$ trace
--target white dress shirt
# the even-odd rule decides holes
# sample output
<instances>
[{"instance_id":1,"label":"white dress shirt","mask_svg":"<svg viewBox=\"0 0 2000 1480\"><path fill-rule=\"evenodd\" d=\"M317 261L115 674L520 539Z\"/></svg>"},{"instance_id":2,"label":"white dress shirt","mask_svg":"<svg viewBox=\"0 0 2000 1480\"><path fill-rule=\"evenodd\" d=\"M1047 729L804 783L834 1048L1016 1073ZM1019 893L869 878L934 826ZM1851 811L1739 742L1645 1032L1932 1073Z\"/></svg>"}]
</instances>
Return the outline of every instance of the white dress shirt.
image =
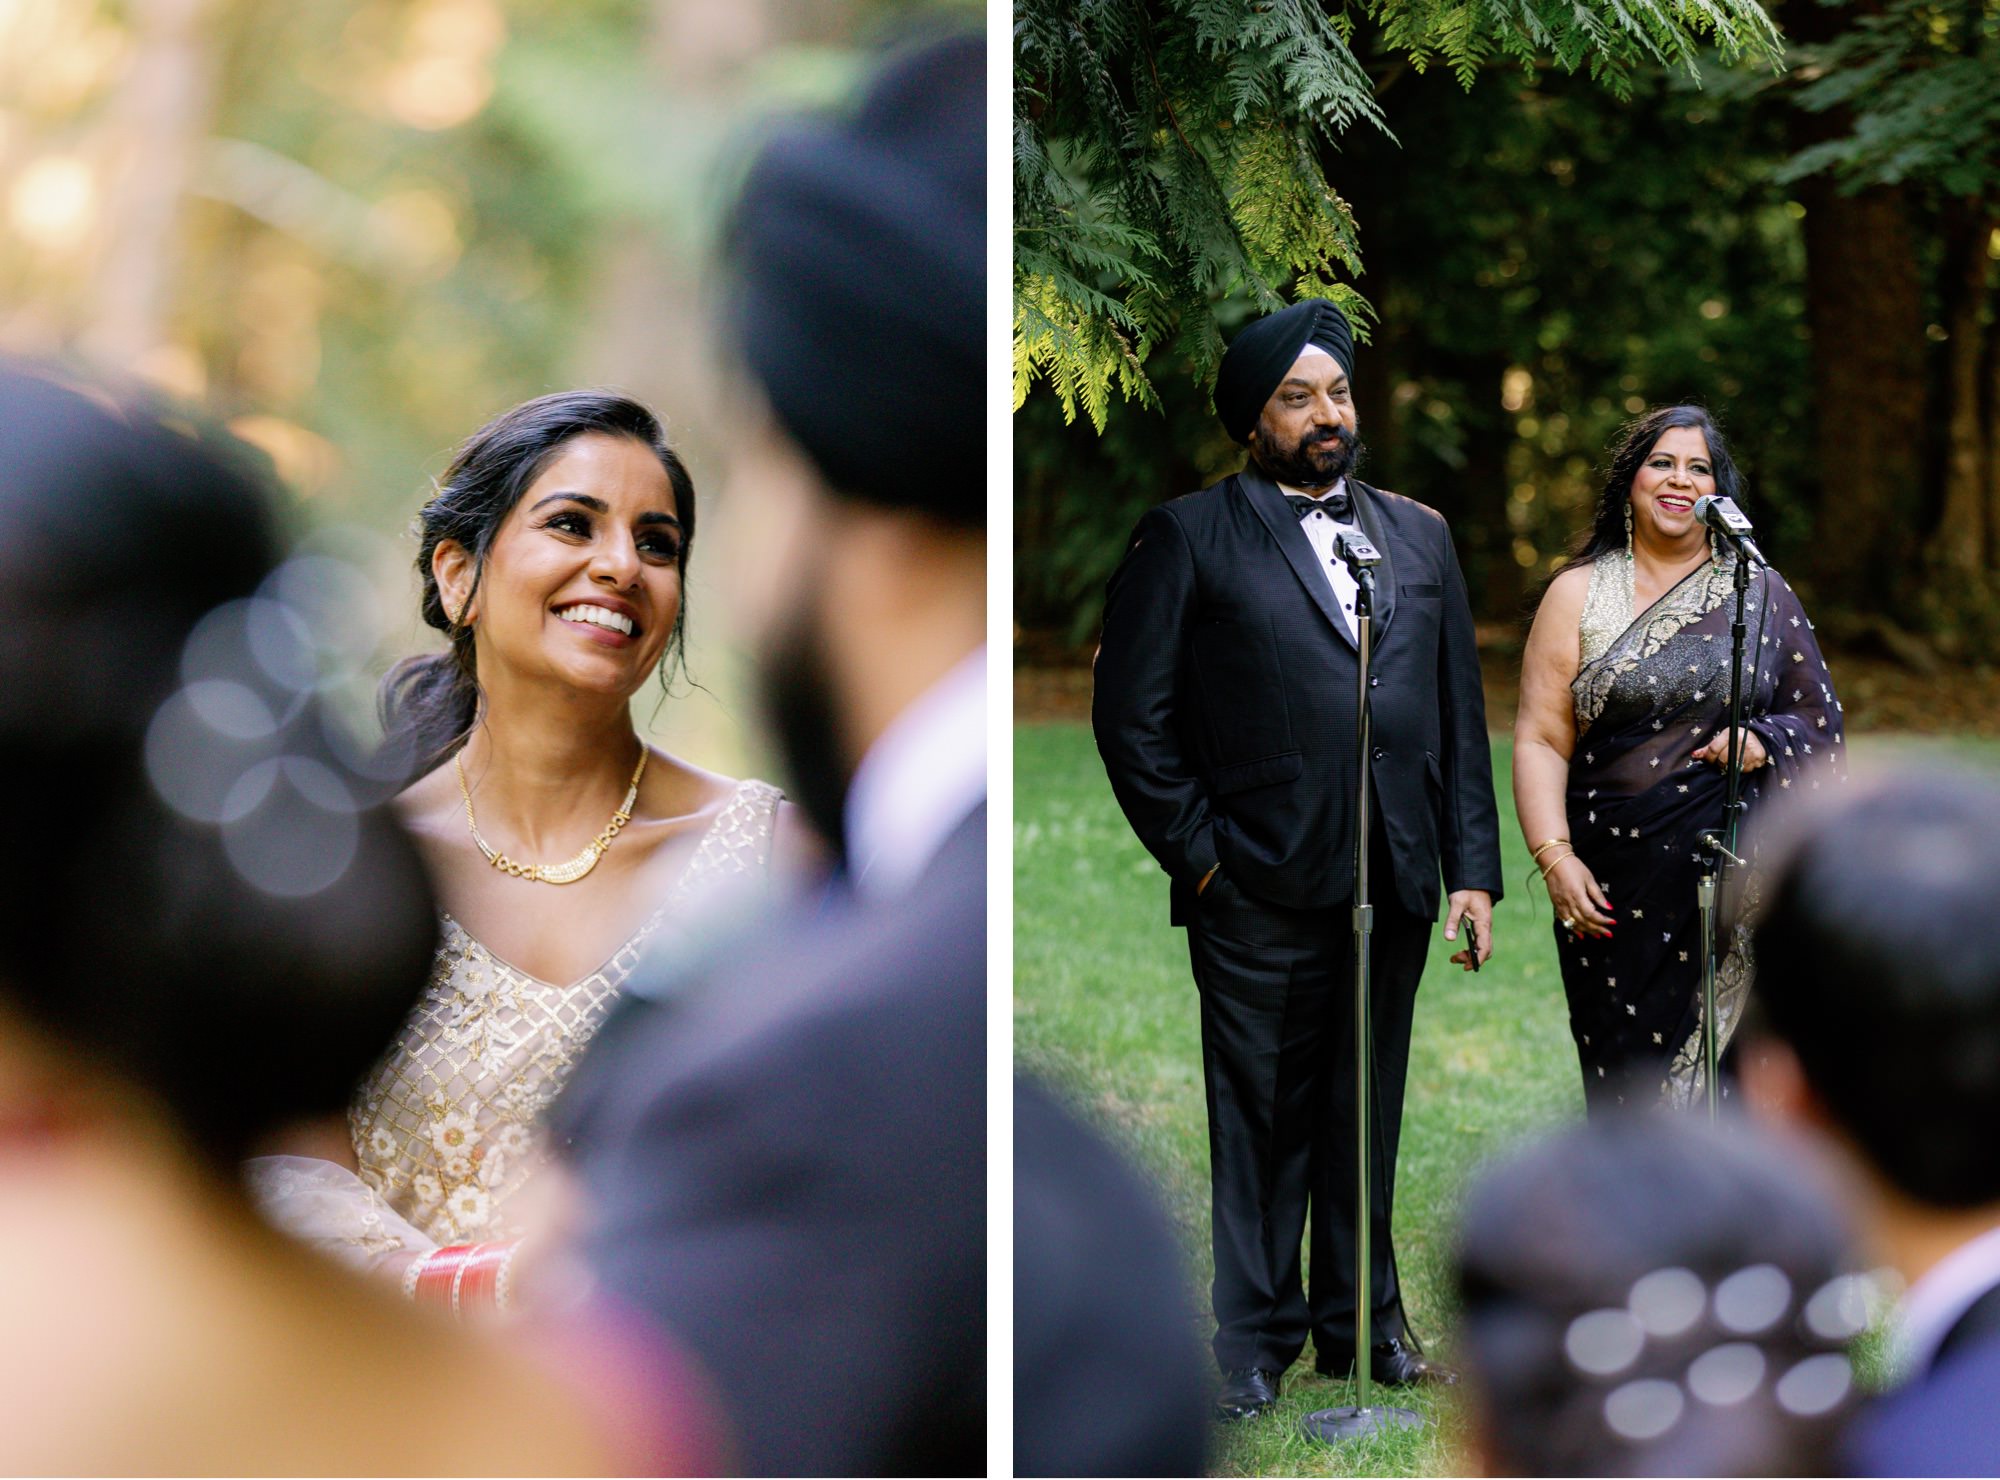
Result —
<instances>
[{"instance_id":1,"label":"white dress shirt","mask_svg":"<svg viewBox=\"0 0 2000 1480\"><path fill-rule=\"evenodd\" d=\"M1335 550L1336 536L1343 530L1360 533L1350 501L1348 517L1338 520L1329 512L1314 509L1299 521L1318 557L1320 567L1330 584L1350 637L1358 643L1358 622L1355 608L1357 586L1350 568ZM1344 477L1322 495L1282 484L1278 485L1285 494L1310 498L1322 503L1347 489Z\"/></svg>"},{"instance_id":2,"label":"white dress shirt","mask_svg":"<svg viewBox=\"0 0 2000 1480\"><path fill-rule=\"evenodd\" d=\"M1894 1366L1901 1377L1915 1377L1929 1368L1946 1336L1979 1298L2000 1282L2000 1226L1967 1241L1928 1270L1909 1288L1897 1309L1892 1347Z\"/></svg>"},{"instance_id":3,"label":"white dress shirt","mask_svg":"<svg viewBox=\"0 0 2000 1480\"><path fill-rule=\"evenodd\" d=\"M925 865L985 795L987 747L986 649L982 644L894 719L866 754L849 788L843 815L849 873L857 894L877 898L899 893L917 880Z\"/></svg>"}]
</instances>

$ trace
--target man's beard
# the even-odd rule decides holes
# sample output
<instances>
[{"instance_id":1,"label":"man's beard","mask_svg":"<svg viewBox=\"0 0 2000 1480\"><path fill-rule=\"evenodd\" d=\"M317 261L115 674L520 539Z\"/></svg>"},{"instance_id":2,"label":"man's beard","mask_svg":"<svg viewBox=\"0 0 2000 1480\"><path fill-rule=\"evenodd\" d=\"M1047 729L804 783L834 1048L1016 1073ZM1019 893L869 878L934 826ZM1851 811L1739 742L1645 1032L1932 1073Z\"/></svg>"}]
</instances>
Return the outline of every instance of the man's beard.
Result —
<instances>
[{"instance_id":1,"label":"man's beard","mask_svg":"<svg viewBox=\"0 0 2000 1480\"><path fill-rule=\"evenodd\" d=\"M1297 487L1327 487L1347 474L1358 461L1360 445L1357 433L1345 427L1335 427L1314 434L1289 448L1280 451L1260 436L1253 453L1260 468L1275 481Z\"/></svg>"},{"instance_id":2,"label":"man's beard","mask_svg":"<svg viewBox=\"0 0 2000 1480\"><path fill-rule=\"evenodd\" d=\"M762 709L775 737L788 783L788 794L839 860L844 857L844 807L854 767L836 738L841 732L840 713L821 627L809 589L803 594L758 659L758 680Z\"/></svg>"}]
</instances>

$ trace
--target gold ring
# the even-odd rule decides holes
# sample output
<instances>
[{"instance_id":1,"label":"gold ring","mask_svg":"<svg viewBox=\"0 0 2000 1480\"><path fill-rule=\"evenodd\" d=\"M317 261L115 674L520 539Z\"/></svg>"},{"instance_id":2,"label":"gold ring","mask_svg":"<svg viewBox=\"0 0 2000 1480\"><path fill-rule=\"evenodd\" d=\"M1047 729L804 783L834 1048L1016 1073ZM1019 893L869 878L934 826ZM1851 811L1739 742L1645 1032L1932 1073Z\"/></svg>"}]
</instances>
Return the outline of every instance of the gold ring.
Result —
<instances>
[{"instance_id":1,"label":"gold ring","mask_svg":"<svg viewBox=\"0 0 2000 1480\"><path fill-rule=\"evenodd\" d=\"M1574 919L1564 918L1561 923L1565 929L1574 929Z\"/></svg>"}]
</instances>

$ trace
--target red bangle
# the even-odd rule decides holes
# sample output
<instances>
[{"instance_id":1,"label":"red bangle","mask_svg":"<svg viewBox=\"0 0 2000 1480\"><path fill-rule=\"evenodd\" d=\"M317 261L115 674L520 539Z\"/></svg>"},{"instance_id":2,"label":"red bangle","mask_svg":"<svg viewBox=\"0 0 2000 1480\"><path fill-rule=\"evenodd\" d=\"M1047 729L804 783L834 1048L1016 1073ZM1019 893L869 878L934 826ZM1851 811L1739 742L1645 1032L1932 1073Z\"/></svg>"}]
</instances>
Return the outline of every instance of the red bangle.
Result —
<instances>
[{"instance_id":1,"label":"red bangle","mask_svg":"<svg viewBox=\"0 0 2000 1480\"><path fill-rule=\"evenodd\" d=\"M505 1286L509 1263L519 1241L450 1246L436 1250L422 1257L416 1274L412 1297L416 1302L448 1310L456 1317L463 1318L469 1311L506 1309Z\"/></svg>"},{"instance_id":2,"label":"red bangle","mask_svg":"<svg viewBox=\"0 0 2000 1480\"><path fill-rule=\"evenodd\" d=\"M477 1245L467 1257L459 1281L454 1308L460 1313L476 1309L497 1310L505 1308L502 1281L509 1263L519 1242L494 1242Z\"/></svg>"},{"instance_id":3,"label":"red bangle","mask_svg":"<svg viewBox=\"0 0 2000 1480\"><path fill-rule=\"evenodd\" d=\"M415 1303L445 1308L452 1305L452 1291L466 1258L475 1246L459 1245L435 1250L425 1256L416 1279L413 1295Z\"/></svg>"}]
</instances>

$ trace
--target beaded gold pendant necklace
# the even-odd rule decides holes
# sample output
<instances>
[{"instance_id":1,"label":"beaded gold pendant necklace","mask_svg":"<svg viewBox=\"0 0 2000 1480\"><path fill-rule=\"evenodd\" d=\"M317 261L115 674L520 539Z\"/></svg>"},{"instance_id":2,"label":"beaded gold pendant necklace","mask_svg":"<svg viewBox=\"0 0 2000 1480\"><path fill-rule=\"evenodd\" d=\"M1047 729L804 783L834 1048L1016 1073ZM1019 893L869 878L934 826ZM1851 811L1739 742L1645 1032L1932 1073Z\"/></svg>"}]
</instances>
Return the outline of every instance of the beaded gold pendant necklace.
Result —
<instances>
[{"instance_id":1,"label":"beaded gold pendant necklace","mask_svg":"<svg viewBox=\"0 0 2000 1480\"><path fill-rule=\"evenodd\" d=\"M524 880L554 884L573 883L588 875L607 851L621 830L630 820L649 753L644 745L624 799L605 828L570 859L556 864L529 864L517 862L494 849L479 833L462 764L462 753L454 756L454 766L464 802L468 827L473 840L491 865L501 871Z\"/></svg>"}]
</instances>

